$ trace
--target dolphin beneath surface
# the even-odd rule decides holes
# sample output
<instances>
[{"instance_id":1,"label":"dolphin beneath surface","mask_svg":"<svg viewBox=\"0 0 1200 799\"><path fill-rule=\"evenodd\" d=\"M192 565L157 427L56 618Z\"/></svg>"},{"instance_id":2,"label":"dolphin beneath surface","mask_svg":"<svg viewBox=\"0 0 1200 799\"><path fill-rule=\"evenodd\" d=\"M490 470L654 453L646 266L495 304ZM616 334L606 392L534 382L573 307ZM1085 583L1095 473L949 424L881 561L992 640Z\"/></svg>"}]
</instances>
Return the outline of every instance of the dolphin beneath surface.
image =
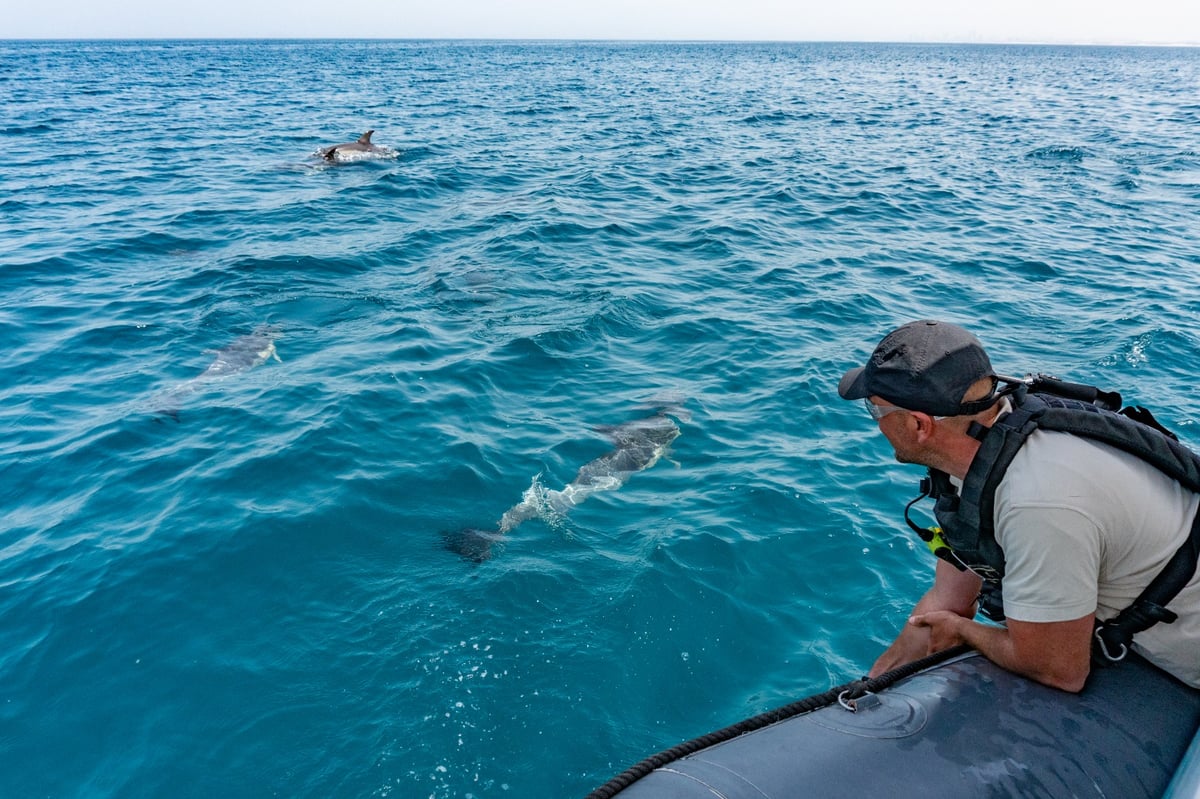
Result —
<instances>
[{"instance_id":1,"label":"dolphin beneath surface","mask_svg":"<svg viewBox=\"0 0 1200 799\"><path fill-rule=\"evenodd\" d=\"M208 351L215 357L204 371L179 386L168 394L169 405L159 412L178 420L179 410L177 406L183 397L197 390L207 383L246 371L264 363L272 358L281 363L275 344L278 333L276 328L269 326L260 326L253 333L238 337L225 347L215 351Z\"/></svg>"},{"instance_id":2,"label":"dolphin beneath surface","mask_svg":"<svg viewBox=\"0 0 1200 799\"><path fill-rule=\"evenodd\" d=\"M664 410L652 416L617 426L599 429L614 442L616 448L582 466L573 481L560 490L545 490L536 476L520 501L503 514L494 530L468 528L445 534L448 549L478 563L488 559L493 545L503 541L505 535L525 521L538 516L561 516L596 492L614 490L622 486L633 474L654 466L667 451L669 446L680 434L679 426Z\"/></svg>"},{"instance_id":3,"label":"dolphin beneath surface","mask_svg":"<svg viewBox=\"0 0 1200 799\"><path fill-rule=\"evenodd\" d=\"M281 363L274 343L278 332L272 328L264 326L257 329L253 333L239 337L226 346L213 352L215 358L204 371L194 380L209 380L243 372L261 364L272 358Z\"/></svg>"},{"instance_id":4,"label":"dolphin beneath surface","mask_svg":"<svg viewBox=\"0 0 1200 799\"><path fill-rule=\"evenodd\" d=\"M368 130L355 141L335 145L318 150L319 155L327 161L333 162L339 160L339 155L348 155L352 153L360 153L389 155L395 152L388 148L379 146L371 143L371 137L375 130Z\"/></svg>"}]
</instances>

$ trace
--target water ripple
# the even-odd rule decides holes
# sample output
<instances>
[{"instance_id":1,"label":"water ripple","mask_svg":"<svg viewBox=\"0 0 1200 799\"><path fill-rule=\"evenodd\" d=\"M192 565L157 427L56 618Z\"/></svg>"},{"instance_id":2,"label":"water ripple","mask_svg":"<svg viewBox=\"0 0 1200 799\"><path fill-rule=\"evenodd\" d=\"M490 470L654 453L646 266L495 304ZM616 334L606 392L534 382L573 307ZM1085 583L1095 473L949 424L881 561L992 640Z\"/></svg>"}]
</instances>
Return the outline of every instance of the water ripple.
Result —
<instances>
[{"instance_id":1,"label":"water ripple","mask_svg":"<svg viewBox=\"0 0 1200 799\"><path fill-rule=\"evenodd\" d=\"M0 538L0 606L8 645L0 657L0 719L23 734L0 757L0 794L117 796L290 794L295 795L581 795L646 752L859 675L900 625L930 566L898 520L918 475L897 463L858 407L836 400L835 382L895 322L936 315L975 327L1006 372L1045 371L1119 388L1186 436L1200 428L1194 373L1200 295L1200 155L1194 146L1200 66L1190 51L1160 49L760 44L173 41L0 44L5 160L0 217L0 442L6 455ZM667 407L679 412L681 434L658 464L559 518L526 522L483 564L445 550L442 534L494 524L534 481L561 487L614 446L604 431ZM279 357L197 383L223 346L269 324ZM368 127L396 156L332 166L312 154ZM544 768L513 772L533 741Z\"/></svg>"}]
</instances>

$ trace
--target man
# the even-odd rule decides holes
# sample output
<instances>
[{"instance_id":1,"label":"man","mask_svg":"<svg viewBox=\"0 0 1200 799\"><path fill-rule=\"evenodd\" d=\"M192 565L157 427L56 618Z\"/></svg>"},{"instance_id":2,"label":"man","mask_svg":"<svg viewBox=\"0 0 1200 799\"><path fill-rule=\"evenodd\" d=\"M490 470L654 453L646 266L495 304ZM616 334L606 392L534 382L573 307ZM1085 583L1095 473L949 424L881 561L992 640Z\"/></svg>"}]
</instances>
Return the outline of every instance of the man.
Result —
<instances>
[{"instance_id":1,"label":"man","mask_svg":"<svg viewBox=\"0 0 1200 799\"><path fill-rule=\"evenodd\" d=\"M1175 593L1161 607L1144 599L1143 591L1189 540L1200 501L1200 483L1188 487L1163 471L1159 461L1174 457L1200 469L1200 458L1140 423L1073 402L1044 401L1041 394L1026 394L1024 382L997 376L979 340L963 328L946 322L922 321L905 324L882 339L865 366L849 370L838 385L842 398L863 401L901 462L930 466L932 476L949 476L935 512L959 561L938 559L933 585L917 604L907 625L872 667L871 676L959 643L969 644L998 665L1048 685L1076 693L1089 675L1096 622L1125 630L1129 615L1117 616L1132 604L1151 612L1131 615L1154 619L1132 627L1132 648L1185 682L1200 688L1200 586L1194 555L1175 559ZM973 622L983 574L990 578L1002 575L1005 627ZM1107 436L1120 447L1126 438L1149 440L1150 455L1136 456L1098 439ZM1077 426L1102 427L1100 433L1079 433Z\"/></svg>"}]
</instances>

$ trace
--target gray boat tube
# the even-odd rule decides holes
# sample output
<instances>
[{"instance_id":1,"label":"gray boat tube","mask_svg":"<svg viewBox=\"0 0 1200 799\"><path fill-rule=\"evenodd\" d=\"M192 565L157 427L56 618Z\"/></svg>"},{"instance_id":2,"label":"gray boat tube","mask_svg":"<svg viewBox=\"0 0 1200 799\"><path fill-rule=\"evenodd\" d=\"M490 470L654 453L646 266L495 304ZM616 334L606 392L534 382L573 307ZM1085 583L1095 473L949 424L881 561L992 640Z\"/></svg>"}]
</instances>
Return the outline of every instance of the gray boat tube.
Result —
<instances>
[{"instance_id":1,"label":"gray boat tube","mask_svg":"<svg viewBox=\"0 0 1200 799\"><path fill-rule=\"evenodd\" d=\"M1190 747L1162 799L1200 799L1200 731L1197 731Z\"/></svg>"},{"instance_id":2,"label":"gray boat tube","mask_svg":"<svg viewBox=\"0 0 1200 799\"><path fill-rule=\"evenodd\" d=\"M784 799L802 796L854 799L885 794L890 799L934 799L938 797L1161 797L1180 771L1179 782L1188 778L1185 757L1200 724L1200 693L1134 655L1113 667L1095 668L1081 693L1069 694L1007 672L975 653L955 654L949 660L888 681L859 681L835 690L842 700L797 713L769 713L727 729L651 757L590 794L588 799Z\"/></svg>"}]
</instances>

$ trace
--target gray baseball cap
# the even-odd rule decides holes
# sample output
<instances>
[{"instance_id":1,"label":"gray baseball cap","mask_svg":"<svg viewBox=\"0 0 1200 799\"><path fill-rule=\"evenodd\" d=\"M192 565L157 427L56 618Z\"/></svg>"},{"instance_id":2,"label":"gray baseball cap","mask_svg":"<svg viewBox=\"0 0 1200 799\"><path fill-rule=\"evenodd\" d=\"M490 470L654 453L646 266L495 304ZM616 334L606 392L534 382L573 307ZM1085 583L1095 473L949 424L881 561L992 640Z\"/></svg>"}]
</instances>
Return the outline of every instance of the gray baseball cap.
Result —
<instances>
[{"instance_id":1,"label":"gray baseball cap","mask_svg":"<svg viewBox=\"0 0 1200 799\"><path fill-rule=\"evenodd\" d=\"M942 321L922 320L908 323L892 331L877 346L865 366L853 368L845 373L838 386L840 397L849 400L878 396L900 407L937 416L950 416L977 413L988 408L994 399L964 403L963 398L970 387L981 378L995 377L989 358L978 339L962 327Z\"/></svg>"}]
</instances>

